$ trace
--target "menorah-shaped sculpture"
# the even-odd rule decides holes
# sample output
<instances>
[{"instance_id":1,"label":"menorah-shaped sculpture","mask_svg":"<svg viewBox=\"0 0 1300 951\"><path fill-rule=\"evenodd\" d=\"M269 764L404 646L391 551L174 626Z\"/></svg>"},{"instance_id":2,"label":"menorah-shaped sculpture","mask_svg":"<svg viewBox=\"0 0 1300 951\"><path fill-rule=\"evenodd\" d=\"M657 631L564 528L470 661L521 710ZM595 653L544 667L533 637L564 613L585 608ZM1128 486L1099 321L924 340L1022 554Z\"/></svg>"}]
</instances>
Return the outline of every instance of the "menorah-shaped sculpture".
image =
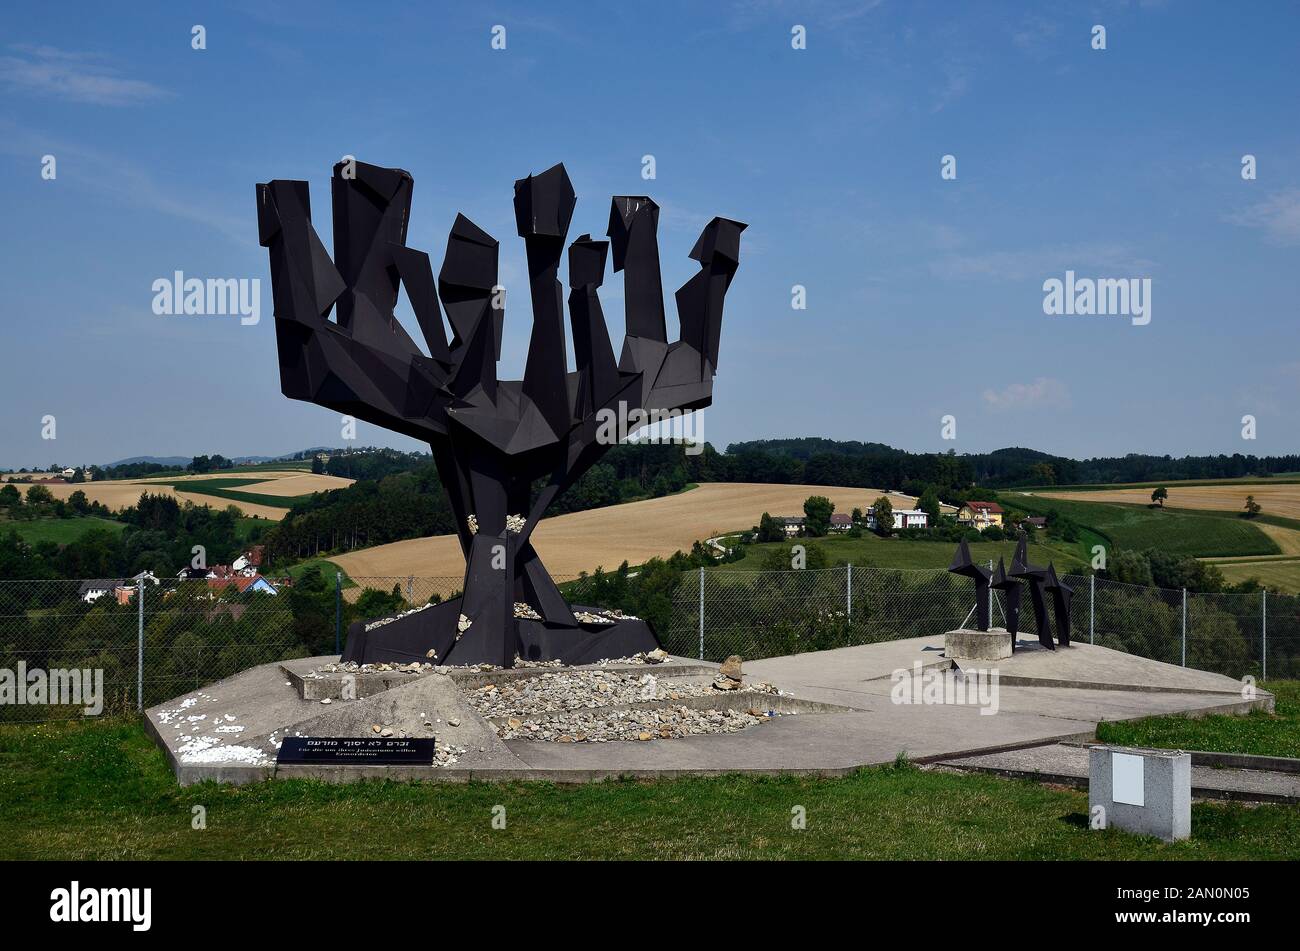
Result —
<instances>
[{"instance_id":1,"label":"menorah-shaped sculpture","mask_svg":"<svg viewBox=\"0 0 1300 951\"><path fill-rule=\"evenodd\" d=\"M342 162L334 166L332 185L335 256L332 261L312 226L307 182L276 180L257 186L260 243L270 251L282 393L428 442L451 505L467 564L462 597L374 623L353 623L342 659L360 662L406 661L513 666L516 658L582 663L654 649L659 643L649 625L636 618L568 605L530 544L531 534L548 506L610 447L599 419L644 420L710 405L725 294L738 267L740 236L746 224L715 216L689 253L701 270L676 292L682 339L667 341L657 241L658 206L647 196L613 197L606 242L582 235L568 247L569 311L577 371L568 373L559 267L576 198L563 164L514 183L517 227L526 247L533 324L523 380L497 380L505 304L498 280L498 242L463 215L456 217L436 284L428 254L405 245L414 179L405 170ZM614 271L624 270L626 336L616 364L598 295L611 242ZM423 352L393 315L400 289L404 288L428 350ZM452 334L449 342L439 307L440 299Z\"/></svg>"}]
</instances>

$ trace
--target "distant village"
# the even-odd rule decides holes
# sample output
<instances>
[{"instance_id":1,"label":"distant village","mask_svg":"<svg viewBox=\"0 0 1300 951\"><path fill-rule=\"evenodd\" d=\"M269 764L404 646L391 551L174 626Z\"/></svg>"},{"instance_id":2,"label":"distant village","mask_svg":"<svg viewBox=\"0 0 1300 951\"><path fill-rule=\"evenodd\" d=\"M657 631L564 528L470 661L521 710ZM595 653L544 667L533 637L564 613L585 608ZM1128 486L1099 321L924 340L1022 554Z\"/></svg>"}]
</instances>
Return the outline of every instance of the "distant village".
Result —
<instances>
[{"instance_id":1,"label":"distant village","mask_svg":"<svg viewBox=\"0 0 1300 951\"><path fill-rule=\"evenodd\" d=\"M1005 511L998 503L987 501L968 501L959 507L946 504L940 506L941 515L954 517L957 525L982 531L991 527L1005 528ZM847 533L856 526L871 531L877 531L876 513L873 507L869 507L856 518L854 514L837 512L830 514L829 532L839 534ZM892 512L894 530L929 528L929 515L925 510L894 508ZM806 533L807 516L777 516L776 520L788 538L799 537ZM1029 517L1022 520L1018 527L1027 530L1045 529L1045 517Z\"/></svg>"},{"instance_id":2,"label":"distant village","mask_svg":"<svg viewBox=\"0 0 1300 951\"><path fill-rule=\"evenodd\" d=\"M293 583L287 578L269 579L260 573L265 552L263 545L253 545L228 565L217 565L205 568L186 568L177 573L177 581L206 582L209 600L218 601L227 596L252 591L274 596ZM85 603L91 603L110 595L120 604L125 605L131 602L139 584L159 585L161 579L148 571L127 579L92 579L84 581L78 589L78 595Z\"/></svg>"}]
</instances>

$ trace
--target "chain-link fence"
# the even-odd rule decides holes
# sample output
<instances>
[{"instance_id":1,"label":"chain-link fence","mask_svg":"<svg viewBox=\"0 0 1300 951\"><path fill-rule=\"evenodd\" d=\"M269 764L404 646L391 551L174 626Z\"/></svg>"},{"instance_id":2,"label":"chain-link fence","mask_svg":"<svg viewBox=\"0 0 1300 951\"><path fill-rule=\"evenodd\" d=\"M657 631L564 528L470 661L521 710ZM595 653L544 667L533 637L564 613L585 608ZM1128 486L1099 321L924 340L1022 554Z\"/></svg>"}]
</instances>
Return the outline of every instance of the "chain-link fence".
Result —
<instances>
[{"instance_id":1,"label":"chain-link fence","mask_svg":"<svg viewBox=\"0 0 1300 951\"><path fill-rule=\"evenodd\" d=\"M261 663L338 652L349 625L459 595L462 577L356 577L310 572L291 582L242 577L214 580L143 579L143 600L138 579L0 581L0 721L31 721L81 716L87 705L72 689L76 677L101 677L104 713L149 706ZM817 570L755 572L714 568L640 578L635 570L555 578L565 596L575 604L620 609L650 619L670 653L717 661L733 653L751 659L937 634L969 622L975 606L973 584L946 571L840 567ZM1088 576L1067 576L1063 580L1074 589L1072 636L1076 642L1089 642L1166 662L1242 677L1300 678L1300 597L1267 593L1197 593L1122 584ZM1027 590L1023 596L1019 627L1026 637L1036 637L1035 619ZM1005 623L1004 598L996 591L991 610L993 624Z\"/></svg>"},{"instance_id":2,"label":"chain-link fence","mask_svg":"<svg viewBox=\"0 0 1300 951\"><path fill-rule=\"evenodd\" d=\"M660 636L671 652L717 661L734 652L749 659L937 634L969 623L975 608L972 582L942 570L902 570L846 566L820 570L752 572L702 568L685 576L674 597L670 622ZM1069 575L1062 579L1073 591L1071 638L1170 663L1232 675L1291 679L1300 675L1300 597L1263 592L1244 594L1200 593L1123 584L1089 576ZM1019 629L1028 638L1037 637L1037 626L1028 591L1023 587ZM990 610L994 625L1005 624L1005 596L995 591Z\"/></svg>"}]
</instances>

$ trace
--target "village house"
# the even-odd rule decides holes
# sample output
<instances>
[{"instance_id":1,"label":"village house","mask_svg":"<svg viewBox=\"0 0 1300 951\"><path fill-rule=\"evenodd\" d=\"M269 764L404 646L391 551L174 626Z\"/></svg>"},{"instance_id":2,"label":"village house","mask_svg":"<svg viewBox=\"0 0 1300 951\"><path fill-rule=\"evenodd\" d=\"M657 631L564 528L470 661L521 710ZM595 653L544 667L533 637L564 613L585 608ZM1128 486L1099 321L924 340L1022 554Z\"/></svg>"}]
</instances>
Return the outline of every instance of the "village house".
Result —
<instances>
[{"instance_id":1,"label":"village house","mask_svg":"<svg viewBox=\"0 0 1300 951\"><path fill-rule=\"evenodd\" d=\"M997 503L984 501L969 501L959 509L957 517L958 523L982 530L994 525L1002 528L1004 516L1004 511Z\"/></svg>"},{"instance_id":2,"label":"village house","mask_svg":"<svg viewBox=\"0 0 1300 951\"><path fill-rule=\"evenodd\" d=\"M928 514L922 510L916 509L894 509L892 513L893 519L893 529L898 530L909 528L928 528ZM874 510L868 510L866 514L867 526L870 530L876 530L876 519Z\"/></svg>"},{"instance_id":3,"label":"village house","mask_svg":"<svg viewBox=\"0 0 1300 951\"><path fill-rule=\"evenodd\" d=\"M799 535L803 531L806 520L804 516L780 516L775 519L781 526L786 537L794 537Z\"/></svg>"},{"instance_id":4,"label":"village house","mask_svg":"<svg viewBox=\"0 0 1300 951\"><path fill-rule=\"evenodd\" d=\"M851 515L846 513L833 513L830 517L830 532L842 533L849 531L853 526L853 520Z\"/></svg>"}]
</instances>

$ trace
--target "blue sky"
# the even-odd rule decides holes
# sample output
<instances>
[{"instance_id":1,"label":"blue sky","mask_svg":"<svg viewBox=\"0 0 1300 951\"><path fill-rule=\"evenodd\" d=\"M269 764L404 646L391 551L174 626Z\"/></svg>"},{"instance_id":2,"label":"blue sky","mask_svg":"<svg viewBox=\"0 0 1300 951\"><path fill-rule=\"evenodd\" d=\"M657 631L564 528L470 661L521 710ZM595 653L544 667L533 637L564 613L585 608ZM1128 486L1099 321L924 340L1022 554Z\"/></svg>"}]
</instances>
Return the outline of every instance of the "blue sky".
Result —
<instances>
[{"instance_id":1,"label":"blue sky","mask_svg":"<svg viewBox=\"0 0 1300 951\"><path fill-rule=\"evenodd\" d=\"M724 322L720 366L704 436L717 445L764 436L816 435L879 441L913 450L981 451L1017 444L1073 456L1127 453L1294 452L1300 449L1297 255L1300 250L1300 13L1295 4L803 2L604 4L281 4L11 4L0 16L0 308L0 467L103 462L138 454L271 454L340 441L337 415L279 395L267 256L257 243L253 183L279 177L311 181L317 229L329 244L328 174L341 155L408 169L416 180L409 241L439 261L457 210L502 240L502 277L508 297L502 377L519 377L530 328L521 244L513 232L512 181L563 160L580 197L570 234L604 235L610 194L649 194L661 204L660 248L670 292L695 271L686 253L713 214L749 222ZM180 269L188 277L262 279L263 320L253 327L229 317L166 317L153 314L151 283ZM1043 282L1069 270L1088 277L1152 279L1152 321L1043 314ZM603 296L614 340L622 338L621 278L610 276ZM416 445L361 423L358 444ZM1242 155L1256 155L1258 179L1242 180ZM807 310L791 309L792 285L807 287ZM957 440L941 439L941 417L957 417ZM1256 416L1258 439L1242 440L1242 415ZM57 440L41 440L41 418L56 416ZM207 49L191 50L192 25L206 27ZM1090 48L1093 24L1106 26L1106 50ZM956 156L957 179L940 178L943 155ZM807 49L791 49L792 26L806 27ZM506 27L506 50L491 49L491 28ZM56 156L57 178L40 177L45 154ZM656 180L640 177L645 154L655 156Z\"/></svg>"}]
</instances>

